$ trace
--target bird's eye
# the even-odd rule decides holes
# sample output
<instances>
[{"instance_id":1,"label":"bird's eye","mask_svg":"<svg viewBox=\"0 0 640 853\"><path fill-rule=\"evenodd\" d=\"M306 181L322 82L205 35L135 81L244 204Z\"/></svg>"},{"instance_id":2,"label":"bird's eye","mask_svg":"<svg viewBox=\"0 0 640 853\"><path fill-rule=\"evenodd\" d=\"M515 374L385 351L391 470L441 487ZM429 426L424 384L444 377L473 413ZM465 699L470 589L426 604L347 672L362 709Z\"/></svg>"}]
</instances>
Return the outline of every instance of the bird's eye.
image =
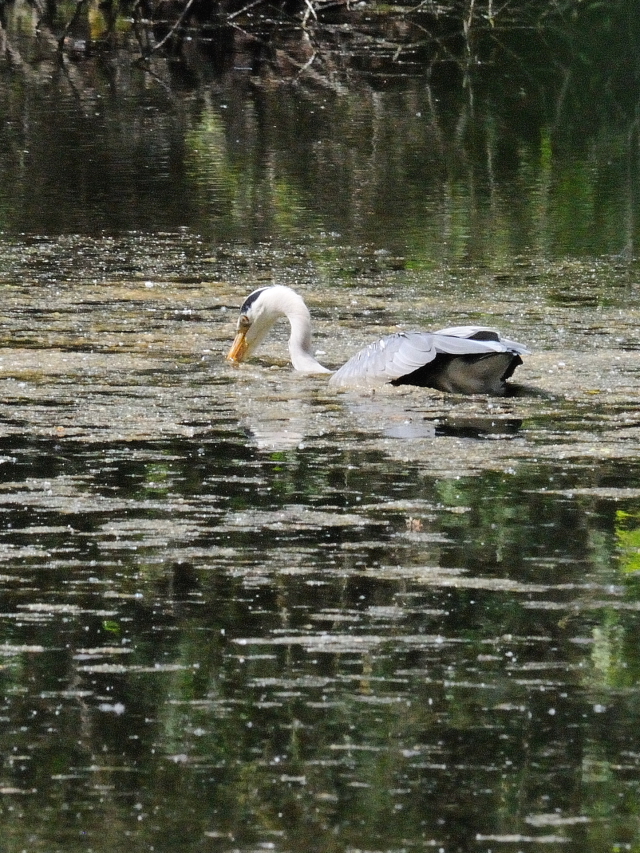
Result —
<instances>
[{"instance_id":1,"label":"bird's eye","mask_svg":"<svg viewBox=\"0 0 640 853\"><path fill-rule=\"evenodd\" d=\"M238 322L238 329L242 329L247 330L251 324L249 318L245 315L240 315Z\"/></svg>"}]
</instances>

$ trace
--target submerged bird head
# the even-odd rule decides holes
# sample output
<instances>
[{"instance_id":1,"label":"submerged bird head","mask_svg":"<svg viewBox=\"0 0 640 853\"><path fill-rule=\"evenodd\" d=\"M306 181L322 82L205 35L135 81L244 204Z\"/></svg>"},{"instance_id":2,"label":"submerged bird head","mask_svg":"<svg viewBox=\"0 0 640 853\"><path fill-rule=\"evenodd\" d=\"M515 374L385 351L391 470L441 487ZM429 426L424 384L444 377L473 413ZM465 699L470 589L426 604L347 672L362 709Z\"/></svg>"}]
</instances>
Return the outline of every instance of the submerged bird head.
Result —
<instances>
[{"instance_id":1,"label":"submerged bird head","mask_svg":"<svg viewBox=\"0 0 640 853\"><path fill-rule=\"evenodd\" d=\"M272 288L264 287L252 292L245 300L241 308L237 323L235 339L227 355L227 360L237 364L243 361L254 353L279 317L283 316L284 312L275 310L272 305L273 301L264 294Z\"/></svg>"}]
</instances>

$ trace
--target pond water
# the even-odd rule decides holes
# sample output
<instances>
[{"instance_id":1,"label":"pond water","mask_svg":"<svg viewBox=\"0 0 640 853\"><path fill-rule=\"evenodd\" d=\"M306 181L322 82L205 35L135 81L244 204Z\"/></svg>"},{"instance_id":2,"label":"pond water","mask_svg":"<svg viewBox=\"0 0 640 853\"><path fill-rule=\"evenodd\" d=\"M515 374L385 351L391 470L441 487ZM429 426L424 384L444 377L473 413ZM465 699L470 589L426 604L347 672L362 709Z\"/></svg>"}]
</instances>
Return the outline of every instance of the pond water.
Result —
<instances>
[{"instance_id":1,"label":"pond water","mask_svg":"<svg viewBox=\"0 0 640 853\"><path fill-rule=\"evenodd\" d=\"M5 851L306 851L636 851L640 845L640 427L639 272L634 255L637 141L622 128L552 148L547 124L520 117L497 131L499 115L457 89L445 101L417 79L380 91L253 90L241 75L178 90L136 72L115 82L89 62L69 70L41 69L37 80L3 76L0 97L6 121L0 130L0 280L3 296L0 350L0 640L1 718L0 828ZM298 287L311 308L320 360L334 367L375 336L400 328L492 324L533 349L516 375L524 393L505 399L454 396L421 389L335 394L321 377L297 377L286 362L286 328L277 329L254 360L236 370L225 362L240 304L253 288L275 280ZM473 118L478 124L471 142L462 130Z\"/></svg>"}]
</instances>

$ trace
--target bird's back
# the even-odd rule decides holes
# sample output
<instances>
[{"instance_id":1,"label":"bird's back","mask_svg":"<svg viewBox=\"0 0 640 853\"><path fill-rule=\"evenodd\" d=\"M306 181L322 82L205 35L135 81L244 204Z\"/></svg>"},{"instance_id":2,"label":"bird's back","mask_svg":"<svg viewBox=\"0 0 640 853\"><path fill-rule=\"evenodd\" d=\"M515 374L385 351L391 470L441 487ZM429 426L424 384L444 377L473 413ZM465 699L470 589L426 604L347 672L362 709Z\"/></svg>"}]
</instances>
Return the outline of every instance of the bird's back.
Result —
<instances>
[{"instance_id":1,"label":"bird's back","mask_svg":"<svg viewBox=\"0 0 640 853\"><path fill-rule=\"evenodd\" d=\"M479 327L456 327L432 333L424 332L397 333L383 338L369 345L357 353L331 377L330 384L337 388L358 385L373 386L388 383L421 385L468 393L501 393L500 387L521 361L519 354L528 352L527 348L515 341L503 340L497 332ZM499 359L492 357L502 355Z\"/></svg>"}]
</instances>

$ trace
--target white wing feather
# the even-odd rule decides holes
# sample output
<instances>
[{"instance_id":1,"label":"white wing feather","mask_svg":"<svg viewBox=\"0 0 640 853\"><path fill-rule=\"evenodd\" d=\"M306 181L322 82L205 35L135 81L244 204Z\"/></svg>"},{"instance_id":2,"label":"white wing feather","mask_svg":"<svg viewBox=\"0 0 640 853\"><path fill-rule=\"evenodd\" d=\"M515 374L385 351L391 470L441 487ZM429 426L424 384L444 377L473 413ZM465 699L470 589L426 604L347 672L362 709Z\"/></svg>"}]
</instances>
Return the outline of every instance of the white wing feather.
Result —
<instances>
[{"instance_id":1,"label":"white wing feather","mask_svg":"<svg viewBox=\"0 0 640 853\"><path fill-rule=\"evenodd\" d=\"M503 352L510 351L520 354L530 354L530 350L521 343L505 338L499 333L494 330L487 327L465 326L451 327L438 330L432 334L439 336L454 337L467 339L474 335L484 332L489 332L498 337L498 341L482 340L476 342L486 344L497 344L499 348L493 351Z\"/></svg>"}]
</instances>

